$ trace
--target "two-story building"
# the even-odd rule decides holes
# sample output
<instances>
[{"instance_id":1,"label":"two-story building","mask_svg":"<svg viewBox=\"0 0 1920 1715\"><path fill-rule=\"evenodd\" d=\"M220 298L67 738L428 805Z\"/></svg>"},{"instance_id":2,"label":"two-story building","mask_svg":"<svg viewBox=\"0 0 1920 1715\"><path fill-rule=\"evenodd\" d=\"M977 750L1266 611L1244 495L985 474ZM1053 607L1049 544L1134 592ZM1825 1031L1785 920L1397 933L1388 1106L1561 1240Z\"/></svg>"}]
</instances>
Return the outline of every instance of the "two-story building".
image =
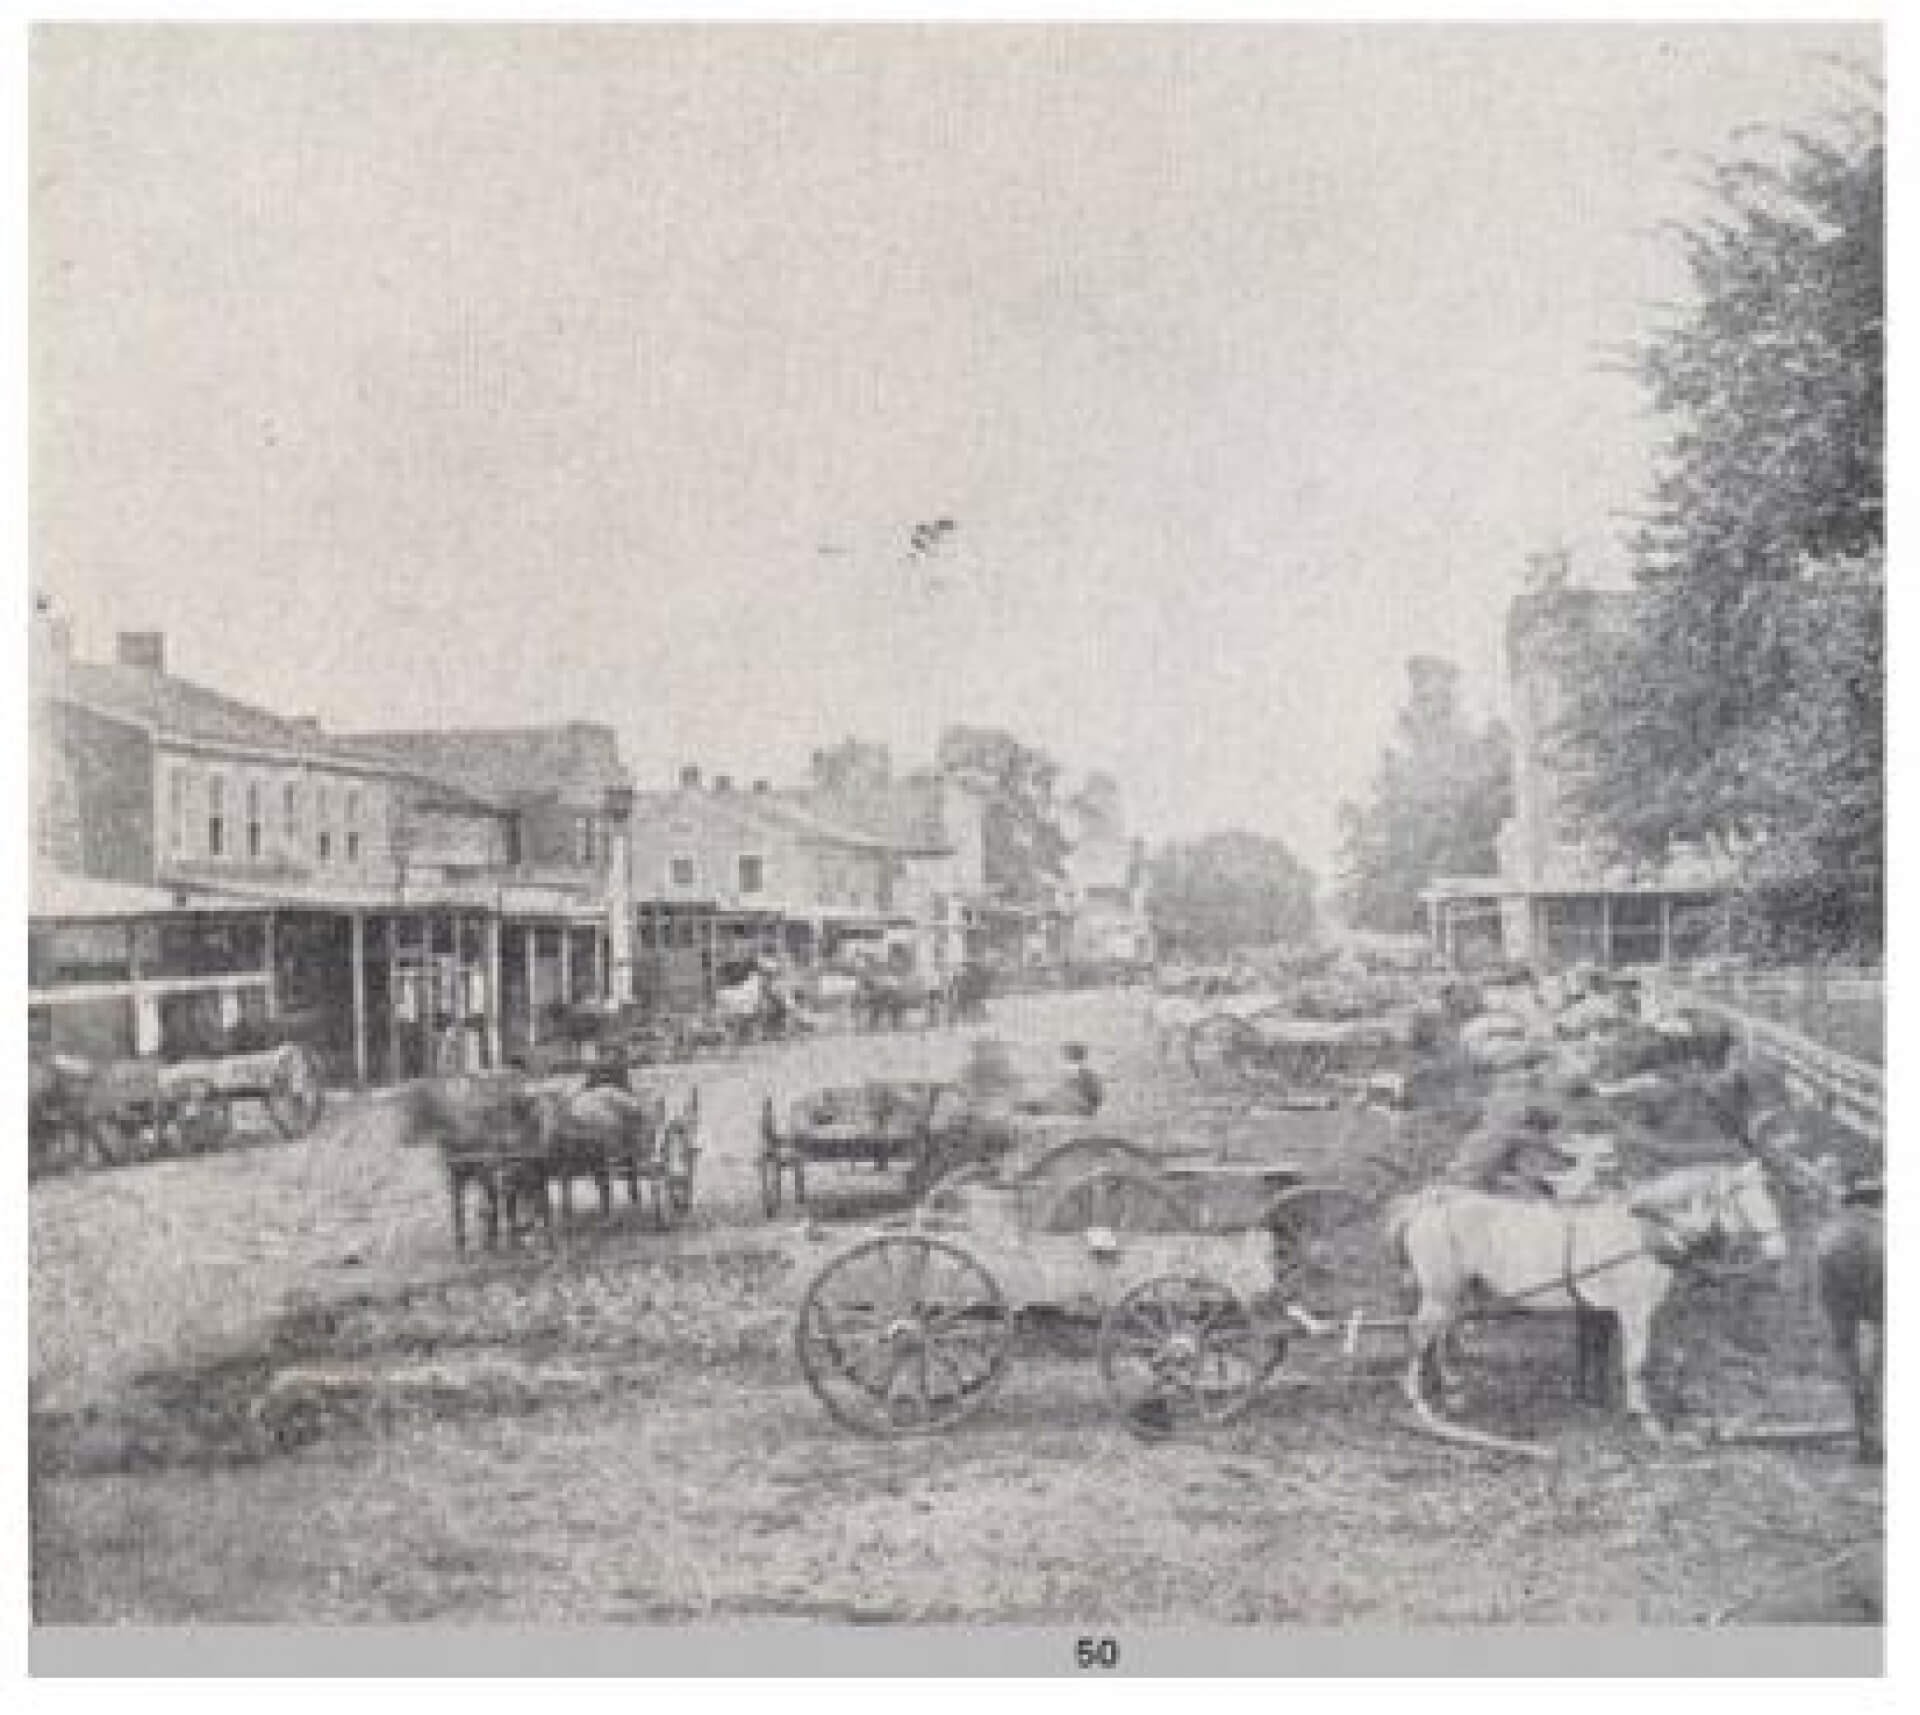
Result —
<instances>
[{"instance_id":1,"label":"two-story building","mask_svg":"<svg viewBox=\"0 0 1920 1715\"><path fill-rule=\"evenodd\" d=\"M610 875L624 876L609 834L624 818L623 775L605 729L563 729L502 745L518 765L503 779L449 766L430 745L338 736L216 693L170 671L158 633L122 634L113 662L78 661L59 622L43 615L34 635L34 1024L55 1040L105 1053L201 1051L246 1022L297 1027L339 1078L381 1082L447 1064L496 1065L553 1000L605 992L610 974Z\"/></svg>"},{"instance_id":2,"label":"two-story building","mask_svg":"<svg viewBox=\"0 0 1920 1715\"><path fill-rule=\"evenodd\" d=\"M894 937L922 971L941 979L985 951L991 902L986 881L986 789L948 770L922 769L896 776L887 747L850 739L812 758L810 785L792 798L835 825L857 829L884 841L893 853L893 908L901 924Z\"/></svg>"},{"instance_id":3,"label":"two-story building","mask_svg":"<svg viewBox=\"0 0 1920 1715\"><path fill-rule=\"evenodd\" d=\"M829 820L792 795L777 793L764 780L742 790L725 774L704 783L700 769L687 767L672 791L637 793L634 801L631 882L637 916L636 955L642 998L674 998L674 991L722 979L730 965L755 954L774 954L801 968L835 957L852 942L880 943L903 922L893 900L895 865L892 847L881 837Z\"/></svg>"},{"instance_id":4,"label":"two-story building","mask_svg":"<svg viewBox=\"0 0 1920 1715\"><path fill-rule=\"evenodd\" d=\"M550 726L352 733L338 740L347 750L434 785L434 793L415 800L395 856L407 877L424 885L457 884L489 890L500 940L498 1030L507 1057L541 1039L553 1008L631 992L631 915L626 844L632 785L610 726L574 721ZM466 812L481 805L500 819L492 837L479 841Z\"/></svg>"},{"instance_id":5,"label":"two-story building","mask_svg":"<svg viewBox=\"0 0 1920 1715\"><path fill-rule=\"evenodd\" d=\"M1566 554L1534 555L1527 588L1510 606L1506 632L1506 662L1511 704L1514 766L1514 815L1497 836L1499 870L1495 876L1441 877L1422 894L1431 937L1445 956L1456 965L1508 958L1551 970L1579 963L1630 966L1672 963L1695 957L1711 933L1731 878L1729 865L1704 852L1676 848L1661 865L1633 867L1610 863L1580 833L1556 737L1566 709L1568 668L1614 627L1630 623L1637 598L1633 591L1581 587L1573 582Z\"/></svg>"}]
</instances>

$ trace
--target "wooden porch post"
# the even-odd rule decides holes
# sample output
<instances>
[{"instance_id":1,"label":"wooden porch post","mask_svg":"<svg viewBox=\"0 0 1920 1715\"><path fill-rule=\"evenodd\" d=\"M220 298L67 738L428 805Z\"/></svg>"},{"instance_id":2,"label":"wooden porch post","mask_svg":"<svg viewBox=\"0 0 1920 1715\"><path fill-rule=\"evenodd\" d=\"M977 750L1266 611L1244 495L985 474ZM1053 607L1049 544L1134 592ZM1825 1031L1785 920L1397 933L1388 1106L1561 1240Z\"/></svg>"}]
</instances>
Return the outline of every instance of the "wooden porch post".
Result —
<instances>
[{"instance_id":1,"label":"wooden porch post","mask_svg":"<svg viewBox=\"0 0 1920 1715\"><path fill-rule=\"evenodd\" d=\"M564 919L559 927L559 981L560 987L559 1000L564 1005L571 1006L573 997L571 978L571 960L572 924Z\"/></svg>"},{"instance_id":2,"label":"wooden porch post","mask_svg":"<svg viewBox=\"0 0 1920 1715\"><path fill-rule=\"evenodd\" d=\"M1660 962L1664 968L1672 964L1672 898L1663 894L1660 899Z\"/></svg>"},{"instance_id":3,"label":"wooden porch post","mask_svg":"<svg viewBox=\"0 0 1920 1715\"><path fill-rule=\"evenodd\" d=\"M268 911L264 920L264 953L265 997L266 1011L269 1021L276 1019L279 1013L276 972L276 933L277 913Z\"/></svg>"},{"instance_id":4,"label":"wooden porch post","mask_svg":"<svg viewBox=\"0 0 1920 1715\"><path fill-rule=\"evenodd\" d=\"M537 924L529 921L524 928L524 957L528 1013L527 1039L530 1046L538 1041L538 1007L536 986L537 966L536 956L539 928Z\"/></svg>"},{"instance_id":5,"label":"wooden porch post","mask_svg":"<svg viewBox=\"0 0 1920 1715\"><path fill-rule=\"evenodd\" d=\"M350 915L350 951L354 1068L356 1086L364 1088L369 1081L369 1059L367 1035L365 964L365 918L361 912L355 911Z\"/></svg>"},{"instance_id":6,"label":"wooden porch post","mask_svg":"<svg viewBox=\"0 0 1920 1715\"><path fill-rule=\"evenodd\" d=\"M489 1069L497 1069L503 1062L502 1033L503 994L502 989L502 922L497 912L484 918L485 1004L484 1010L487 1062Z\"/></svg>"},{"instance_id":7,"label":"wooden porch post","mask_svg":"<svg viewBox=\"0 0 1920 1715\"><path fill-rule=\"evenodd\" d=\"M1611 969L1615 964L1612 924L1612 894L1603 892L1601 899L1602 955L1601 962L1605 968Z\"/></svg>"}]
</instances>

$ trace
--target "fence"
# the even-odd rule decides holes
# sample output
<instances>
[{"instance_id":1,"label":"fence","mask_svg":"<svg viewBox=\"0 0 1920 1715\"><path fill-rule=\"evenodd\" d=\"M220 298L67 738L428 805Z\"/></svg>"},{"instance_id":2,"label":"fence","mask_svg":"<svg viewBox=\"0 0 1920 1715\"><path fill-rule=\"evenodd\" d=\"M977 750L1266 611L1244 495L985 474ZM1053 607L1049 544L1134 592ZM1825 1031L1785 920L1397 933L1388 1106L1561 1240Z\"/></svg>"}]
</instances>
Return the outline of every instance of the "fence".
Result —
<instances>
[{"instance_id":1,"label":"fence","mask_svg":"<svg viewBox=\"0 0 1920 1715\"><path fill-rule=\"evenodd\" d=\"M1884 1007L1883 981L1876 973L1750 973L1731 978L1696 978L1669 986L1673 1002L1724 1020L1738 1033L1749 1057L1781 1071L1795 1100L1817 1110L1876 1146L1884 1143L1885 1104L1882 1038Z\"/></svg>"}]
</instances>

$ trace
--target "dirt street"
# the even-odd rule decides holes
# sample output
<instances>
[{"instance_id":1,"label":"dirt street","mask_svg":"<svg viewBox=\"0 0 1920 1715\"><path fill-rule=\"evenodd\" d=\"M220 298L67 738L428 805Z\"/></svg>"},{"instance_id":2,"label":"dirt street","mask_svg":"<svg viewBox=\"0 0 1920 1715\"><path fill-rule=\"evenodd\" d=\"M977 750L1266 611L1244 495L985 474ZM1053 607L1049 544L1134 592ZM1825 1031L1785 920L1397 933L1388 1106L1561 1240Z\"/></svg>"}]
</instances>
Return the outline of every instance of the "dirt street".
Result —
<instances>
[{"instance_id":1,"label":"dirt street","mask_svg":"<svg viewBox=\"0 0 1920 1715\"><path fill-rule=\"evenodd\" d=\"M1869 1617L1873 1556L1832 1563L1879 1532L1880 1482L1834 1451L1654 1448L1567 1398L1565 1328L1550 1318L1490 1325L1470 1339L1477 1418L1550 1441L1560 1458L1526 1466L1417 1439L1401 1423L1392 1342L1347 1359L1303 1347L1244 1421L1185 1442L1141 1444L1105 1412L1085 1331L1063 1325L1023 1331L1009 1385L978 1417L943 1438L874 1444L837 1427L817 1406L792 1359L791 1317L806 1280L869 1184L822 1180L819 1224L763 1218L753 1173L760 1100L839 1080L952 1073L967 1049L961 1032L821 1040L698 1067L705 1141L694 1219L664 1237L627 1218L582 1228L567 1248L455 1259L436 1159L404 1144L382 1103L341 1103L310 1140L39 1185L32 1190L35 1603L42 1620L591 1620L806 1616L856 1620L1187 1621L1696 1621L1743 1603L1746 1617ZM1346 1118L1245 1114L1152 1063L1135 995L1093 995L1001 1002L992 1027L1044 1062L1064 1039L1086 1041L1111 1081L1114 1133L1336 1165L1357 1143ZM1720 1287L1673 1306L1663 1369L1670 1387L1776 1417L1834 1416L1840 1394L1793 1283ZM1368 1148L1418 1149L1412 1132L1369 1136Z\"/></svg>"}]
</instances>

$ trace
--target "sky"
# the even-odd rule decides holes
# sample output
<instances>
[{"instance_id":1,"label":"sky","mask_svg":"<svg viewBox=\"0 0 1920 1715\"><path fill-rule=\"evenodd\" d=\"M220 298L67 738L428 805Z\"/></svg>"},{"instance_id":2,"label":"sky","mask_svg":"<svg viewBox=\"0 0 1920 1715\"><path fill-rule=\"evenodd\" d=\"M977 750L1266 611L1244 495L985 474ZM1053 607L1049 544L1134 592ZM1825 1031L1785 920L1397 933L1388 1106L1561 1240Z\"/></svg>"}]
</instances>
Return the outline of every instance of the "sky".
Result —
<instances>
[{"instance_id":1,"label":"sky","mask_svg":"<svg viewBox=\"0 0 1920 1715\"><path fill-rule=\"evenodd\" d=\"M1113 772L1138 829L1158 839L1232 826L1274 833L1331 876L1341 799L1364 793L1416 653L1455 659L1476 710L1499 710L1501 622L1533 551L1565 547L1582 577L1619 581L1623 522L1644 496L1657 427L1613 357L1685 292L1669 223L1698 215L1702 165L1754 125L1814 121L1844 105L1879 41L1860 27L1601 27L53 29L38 36L31 77L31 573L100 658L119 629L164 629L172 668L229 694L346 729L599 720L615 725L640 785L665 785L681 764L797 784L812 750L854 733L922 763L950 722L1002 726L1049 750L1069 773ZM954 525L915 555L916 524Z\"/></svg>"}]
</instances>

